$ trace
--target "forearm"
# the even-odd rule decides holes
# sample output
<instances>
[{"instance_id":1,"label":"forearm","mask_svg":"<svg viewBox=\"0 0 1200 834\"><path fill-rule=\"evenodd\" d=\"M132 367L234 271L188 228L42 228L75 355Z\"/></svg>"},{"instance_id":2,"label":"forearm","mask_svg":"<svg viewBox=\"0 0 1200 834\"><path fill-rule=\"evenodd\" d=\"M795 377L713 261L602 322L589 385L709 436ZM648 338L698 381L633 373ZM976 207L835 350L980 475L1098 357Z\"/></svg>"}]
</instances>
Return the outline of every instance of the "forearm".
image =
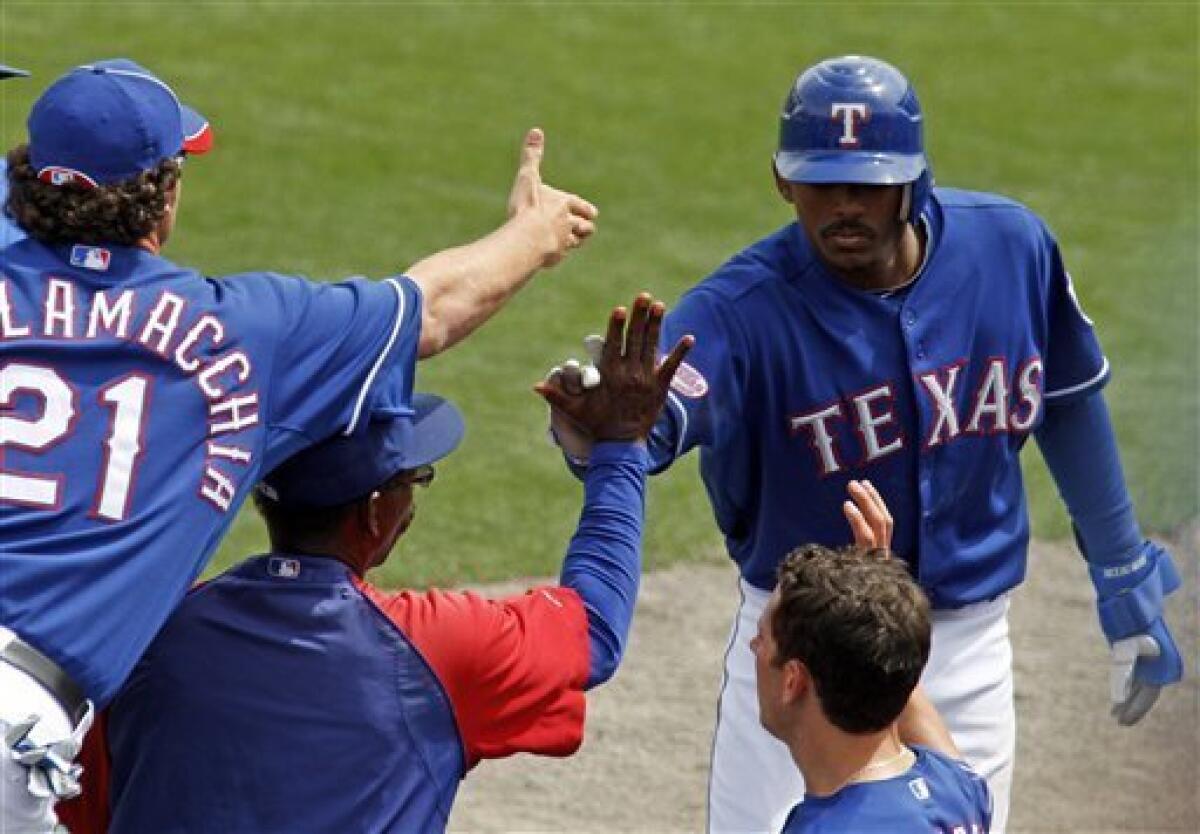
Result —
<instances>
[{"instance_id":1,"label":"forearm","mask_svg":"<svg viewBox=\"0 0 1200 834\"><path fill-rule=\"evenodd\" d=\"M1037 442L1074 524L1087 560L1094 565L1114 564L1127 560L1141 547L1143 540L1126 486L1116 441L1107 406L1101 393L1097 392L1075 402L1048 406L1043 423L1036 435Z\"/></svg>"},{"instance_id":2,"label":"forearm","mask_svg":"<svg viewBox=\"0 0 1200 834\"><path fill-rule=\"evenodd\" d=\"M468 244L444 250L421 260L407 270L406 274L420 286L424 301L419 357L426 358L449 348L478 328L514 295L544 263L549 250L542 227L518 214L487 236Z\"/></svg>"},{"instance_id":3,"label":"forearm","mask_svg":"<svg viewBox=\"0 0 1200 834\"><path fill-rule=\"evenodd\" d=\"M1071 516L1096 594L1099 623L1110 646L1110 699L1119 725L1128 726L1138 722L1156 702L1160 688L1182 679L1183 660L1164 619L1164 598L1179 588L1181 581L1168 551L1142 536L1128 495L1107 407L1099 391L1078 401L1049 406L1036 439Z\"/></svg>"},{"instance_id":4,"label":"forearm","mask_svg":"<svg viewBox=\"0 0 1200 834\"><path fill-rule=\"evenodd\" d=\"M898 720L898 729L901 740L906 744L916 744L924 746L958 759L961 755L935 707L919 685L912 694L907 705Z\"/></svg>"},{"instance_id":5,"label":"forearm","mask_svg":"<svg viewBox=\"0 0 1200 834\"><path fill-rule=\"evenodd\" d=\"M579 524L567 552L561 572L561 584L578 592L587 609L590 649L589 688L603 682L612 676L621 660L631 624L641 573L641 548L647 456L642 444L622 443L600 443L594 447L584 480L585 500Z\"/></svg>"}]
</instances>

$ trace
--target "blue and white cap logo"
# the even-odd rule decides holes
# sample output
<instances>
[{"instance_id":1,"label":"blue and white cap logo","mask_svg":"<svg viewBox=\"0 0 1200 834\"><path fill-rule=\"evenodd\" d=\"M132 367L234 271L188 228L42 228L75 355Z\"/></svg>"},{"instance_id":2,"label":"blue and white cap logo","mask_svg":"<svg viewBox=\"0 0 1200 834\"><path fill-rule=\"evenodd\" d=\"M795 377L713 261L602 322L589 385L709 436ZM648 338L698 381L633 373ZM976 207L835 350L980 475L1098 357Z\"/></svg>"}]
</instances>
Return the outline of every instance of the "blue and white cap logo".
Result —
<instances>
[{"instance_id":1,"label":"blue and white cap logo","mask_svg":"<svg viewBox=\"0 0 1200 834\"><path fill-rule=\"evenodd\" d=\"M58 166L48 166L38 171L38 178L42 181L57 186L73 184L88 189L96 188L98 183L86 174L75 169Z\"/></svg>"}]
</instances>

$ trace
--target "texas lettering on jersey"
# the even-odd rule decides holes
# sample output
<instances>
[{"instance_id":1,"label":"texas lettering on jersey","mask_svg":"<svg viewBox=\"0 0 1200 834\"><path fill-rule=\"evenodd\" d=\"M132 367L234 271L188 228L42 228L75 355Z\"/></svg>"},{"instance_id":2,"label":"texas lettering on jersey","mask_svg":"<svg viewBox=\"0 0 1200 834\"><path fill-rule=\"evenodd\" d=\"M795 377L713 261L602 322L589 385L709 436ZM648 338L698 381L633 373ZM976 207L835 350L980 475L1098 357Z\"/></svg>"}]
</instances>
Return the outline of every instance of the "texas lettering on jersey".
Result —
<instances>
[{"instance_id":1,"label":"texas lettering on jersey","mask_svg":"<svg viewBox=\"0 0 1200 834\"><path fill-rule=\"evenodd\" d=\"M938 369L916 375L915 391L925 399L932 416L931 426L921 444L922 453L963 436L978 436L1005 433L1026 433L1036 424L1042 401L1041 385L1043 361L1037 356L1024 360L1015 374L1009 374L1007 360L1001 356L989 359L977 380L964 380L967 360L958 361ZM819 473L823 476L833 475L849 468L859 468L902 450L911 442L893 408L897 382L885 381L854 394L789 417L787 426L793 435L807 438L813 449ZM837 442L834 424L848 422L860 440L860 449L852 450ZM961 410L955 405L959 392L973 383L975 392L966 401L966 408ZM855 461L849 457L855 450L858 456Z\"/></svg>"},{"instance_id":2,"label":"texas lettering on jersey","mask_svg":"<svg viewBox=\"0 0 1200 834\"><path fill-rule=\"evenodd\" d=\"M10 300L8 279L0 278L0 344L35 338L77 342L116 340L138 347L150 357L175 366L192 380L207 402L207 452L196 494L222 513L228 510L238 490L240 476L254 459L250 449L237 445L237 434L259 423L259 396L250 358L241 350L218 351L225 337L225 326L215 314L189 316L185 299L165 289L149 299L129 289L90 290L64 278L47 279L39 310L16 310ZM79 409L73 389L50 367L13 360L3 365L4 379L0 386L0 405L7 407L22 393L41 397L41 407L37 415L0 417L3 441L28 448L46 448L66 434ZM127 500L138 455L143 451L142 435L144 406L153 395L153 376L133 372L102 390L101 401L115 406L105 483L96 513L101 517L117 520ZM7 473L0 474L0 500L32 506L57 506L57 486L52 477ZM197 354L202 347L217 352L214 358L203 360ZM109 483L122 483L115 493L108 490Z\"/></svg>"}]
</instances>

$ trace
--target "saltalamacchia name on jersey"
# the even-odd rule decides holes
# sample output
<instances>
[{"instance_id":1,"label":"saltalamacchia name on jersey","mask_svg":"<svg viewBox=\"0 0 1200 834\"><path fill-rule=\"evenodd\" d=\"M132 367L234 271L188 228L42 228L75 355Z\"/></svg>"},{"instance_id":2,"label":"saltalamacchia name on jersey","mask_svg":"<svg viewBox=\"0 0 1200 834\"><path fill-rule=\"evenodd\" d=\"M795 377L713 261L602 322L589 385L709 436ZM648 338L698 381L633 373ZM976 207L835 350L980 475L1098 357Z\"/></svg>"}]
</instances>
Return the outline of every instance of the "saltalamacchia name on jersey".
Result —
<instances>
[{"instance_id":1,"label":"saltalamacchia name on jersey","mask_svg":"<svg viewBox=\"0 0 1200 834\"><path fill-rule=\"evenodd\" d=\"M207 437L220 438L254 426L259 423L259 399L249 358L240 350L225 351L206 362L194 355L200 347L217 348L224 339L225 329L221 321L208 313L184 325L187 304L184 298L168 291L161 292L148 310L135 310L137 297L132 289L95 292L90 298L71 281L51 277L46 283L40 311L24 317L12 308L7 280L0 278L0 343L32 338L86 341L116 338L139 346L160 359L169 362L194 380L208 405ZM235 480L218 461L245 467L253 460L251 450L228 443L228 437L222 444L209 439L199 496L223 512L228 510L238 488ZM86 327L77 318L77 312L87 308Z\"/></svg>"}]
</instances>

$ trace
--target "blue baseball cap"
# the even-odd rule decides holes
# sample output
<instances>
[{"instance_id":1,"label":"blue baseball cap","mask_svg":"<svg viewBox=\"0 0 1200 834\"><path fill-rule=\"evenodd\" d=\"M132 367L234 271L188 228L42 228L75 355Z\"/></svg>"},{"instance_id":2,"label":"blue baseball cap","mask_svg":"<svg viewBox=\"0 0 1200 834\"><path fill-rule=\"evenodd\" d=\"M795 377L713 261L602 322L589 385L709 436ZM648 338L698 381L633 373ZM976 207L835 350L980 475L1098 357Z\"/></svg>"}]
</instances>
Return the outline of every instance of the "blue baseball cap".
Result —
<instances>
[{"instance_id":1,"label":"blue baseball cap","mask_svg":"<svg viewBox=\"0 0 1200 834\"><path fill-rule=\"evenodd\" d=\"M125 181L180 153L201 154L210 150L213 140L210 124L198 112L182 104L172 88L144 68L128 59L112 59L76 67L53 83L34 104L28 119L30 161L41 180L57 185L72 183L90 188Z\"/></svg>"},{"instance_id":2,"label":"blue baseball cap","mask_svg":"<svg viewBox=\"0 0 1200 834\"><path fill-rule=\"evenodd\" d=\"M432 394L414 394L412 414L371 421L364 430L349 436L337 435L292 456L263 479L256 489L266 498L285 505L303 507L333 507L362 498L400 472L430 464L450 454L459 444L465 432L464 417L450 401Z\"/></svg>"},{"instance_id":3,"label":"blue baseball cap","mask_svg":"<svg viewBox=\"0 0 1200 834\"><path fill-rule=\"evenodd\" d=\"M26 77L30 74L27 71L3 64L0 64L0 79L5 79L15 77Z\"/></svg>"}]
</instances>

